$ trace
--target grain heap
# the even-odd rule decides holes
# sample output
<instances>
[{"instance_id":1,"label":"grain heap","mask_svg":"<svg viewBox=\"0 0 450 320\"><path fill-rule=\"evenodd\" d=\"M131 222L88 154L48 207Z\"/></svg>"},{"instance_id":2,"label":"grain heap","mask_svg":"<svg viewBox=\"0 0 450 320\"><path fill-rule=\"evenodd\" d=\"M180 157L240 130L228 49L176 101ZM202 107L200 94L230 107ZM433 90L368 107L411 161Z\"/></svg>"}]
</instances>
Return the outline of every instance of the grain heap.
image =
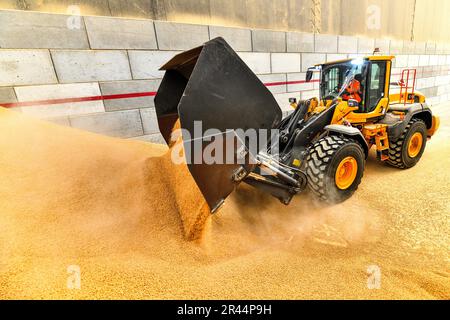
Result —
<instances>
[{"instance_id":1,"label":"grain heap","mask_svg":"<svg viewBox=\"0 0 450 320\"><path fill-rule=\"evenodd\" d=\"M58 299L127 298L191 299L358 298L449 298L448 265L450 172L441 170L439 176L432 173L450 165L450 151L447 135L434 140L416 171L402 171L382 167L369 159L365 181L356 195L342 206L322 207L304 195L295 198L291 206L285 207L274 199L244 185L228 199L224 208L212 217L206 214L204 200L185 166L172 163L165 147L142 142L116 139L63 127L37 120L0 108L0 298ZM382 286L380 290L368 290L366 267L376 264L382 271ZM81 270L81 289L68 290L68 267L75 265ZM383 186L401 184L395 197L391 197L391 189ZM424 197L410 198L411 189ZM413 176L414 172L420 181L430 181L419 186ZM185 238L202 240L187 242ZM410 199L408 203L396 199Z\"/></svg>"}]
</instances>

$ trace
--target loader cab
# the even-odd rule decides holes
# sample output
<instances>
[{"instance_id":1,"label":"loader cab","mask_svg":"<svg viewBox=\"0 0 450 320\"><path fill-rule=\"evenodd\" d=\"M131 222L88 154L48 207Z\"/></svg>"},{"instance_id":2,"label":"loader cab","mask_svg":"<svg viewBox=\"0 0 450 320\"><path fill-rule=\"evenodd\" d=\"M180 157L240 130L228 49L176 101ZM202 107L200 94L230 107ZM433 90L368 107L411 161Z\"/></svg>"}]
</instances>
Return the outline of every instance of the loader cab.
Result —
<instances>
[{"instance_id":1,"label":"loader cab","mask_svg":"<svg viewBox=\"0 0 450 320\"><path fill-rule=\"evenodd\" d=\"M386 110L389 102L389 86L391 62L392 57L376 56L371 57L345 60L327 63L319 66L320 71L320 98L324 106L329 105L334 99L341 99L342 101L351 102L352 106L356 106L359 108L353 113L367 115L367 117L383 115Z\"/></svg>"}]
</instances>

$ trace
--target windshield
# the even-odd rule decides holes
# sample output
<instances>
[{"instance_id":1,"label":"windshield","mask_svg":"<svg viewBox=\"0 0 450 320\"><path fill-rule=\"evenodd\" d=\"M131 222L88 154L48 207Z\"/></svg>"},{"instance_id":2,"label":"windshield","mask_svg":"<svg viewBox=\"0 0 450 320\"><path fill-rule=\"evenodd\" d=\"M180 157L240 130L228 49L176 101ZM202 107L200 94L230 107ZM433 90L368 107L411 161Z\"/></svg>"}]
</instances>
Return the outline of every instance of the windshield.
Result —
<instances>
[{"instance_id":1,"label":"windshield","mask_svg":"<svg viewBox=\"0 0 450 320\"><path fill-rule=\"evenodd\" d=\"M357 59L347 62L324 66L322 70L322 75L320 91L321 100L333 100L337 98L341 98L346 101L350 99L356 100L360 103L363 103L363 87L365 84L363 80L364 78L363 74L367 68L368 62L361 59Z\"/></svg>"}]
</instances>

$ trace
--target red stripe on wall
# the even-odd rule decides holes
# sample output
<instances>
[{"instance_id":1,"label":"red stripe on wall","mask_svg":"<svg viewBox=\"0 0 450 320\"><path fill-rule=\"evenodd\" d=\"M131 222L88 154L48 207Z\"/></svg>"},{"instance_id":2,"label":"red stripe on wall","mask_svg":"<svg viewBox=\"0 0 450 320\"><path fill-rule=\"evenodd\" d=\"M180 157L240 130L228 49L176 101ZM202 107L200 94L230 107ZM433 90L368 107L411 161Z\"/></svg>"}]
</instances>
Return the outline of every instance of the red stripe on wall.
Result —
<instances>
[{"instance_id":1,"label":"red stripe on wall","mask_svg":"<svg viewBox=\"0 0 450 320\"><path fill-rule=\"evenodd\" d=\"M1 104L0 105L5 108L18 107L25 107L41 105L48 105L57 104L72 103L93 101L106 100L125 99L142 97L155 96L157 92L143 92L139 93L134 93L120 94L97 96L70 98L56 99L44 100L21 102Z\"/></svg>"},{"instance_id":2,"label":"red stripe on wall","mask_svg":"<svg viewBox=\"0 0 450 320\"><path fill-rule=\"evenodd\" d=\"M7 108L20 107L25 107L43 105L49 105L69 103L73 103L93 101L106 100L126 99L144 97L155 96L157 92L142 92L140 93L132 93L122 94L106 95L85 97L69 98L55 99L32 101L0 104L0 106ZM301 81L280 82L266 83L265 84L266 87L274 86L294 84L301 84L307 82L303 80ZM319 82L319 80L313 80L310 82Z\"/></svg>"},{"instance_id":3,"label":"red stripe on wall","mask_svg":"<svg viewBox=\"0 0 450 320\"><path fill-rule=\"evenodd\" d=\"M141 92L139 93L129 93L123 94L105 95L85 97L70 98L54 99L34 101L19 102L13 103L0 103L0 106L7 108L20 107L25 107L43 105L49 105L69 103L73 103L104 100L129 99L134 98L155 96L157 92ZM265 83L264 85L268 87L286 85L302 84L307 83L305 80L300 80L298 81L276 82ZM391 76L401 76L401 72L396 74L392 74ZM315 83L319 82L319 80L311 80L310 83ZM434 73L434 71L430 71L428 72L423 72L423 74Z\"/></svg>"},{"instance_id":4,"label":"red stripe on wall","mask_svg":"<svg viewBox=\"0 0 450 320\"><path fill-rule=\"evenodd\" d=\"M298 81L292 81L284 82L280 82L264 83L264 85L268 87L272 86L287 85L297 84L310 83L319 82L319 80L312 80L309 82L308 82L304 80L300 80Z\"/></svg>"}]
</instances>

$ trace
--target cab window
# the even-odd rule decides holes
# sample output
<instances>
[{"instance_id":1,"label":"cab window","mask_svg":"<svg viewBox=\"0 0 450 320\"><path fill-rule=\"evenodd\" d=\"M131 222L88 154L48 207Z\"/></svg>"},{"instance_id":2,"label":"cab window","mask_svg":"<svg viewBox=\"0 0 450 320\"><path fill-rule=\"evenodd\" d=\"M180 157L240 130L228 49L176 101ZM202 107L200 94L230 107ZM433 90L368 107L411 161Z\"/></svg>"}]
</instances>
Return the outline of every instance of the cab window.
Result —
<instances>
[{"instance_id":1,"label":"cab window","mask_svg":"<svg viewBox=\"0 0 450 320\"><path fill-rule=\"evenodd\" d=\"M385 90L386 68L387 64L386 61L372 61L369 74L369 84L367 92L367 99L368 103L366 104L367 108L366 112L370 112L374 111L380 100L380 99L384 98L385 94Z\"/></svg>"},{"instance_id":2,"label":"cab window","mask_svg":"<svg viewBox=\"0 0 450 320\"><path fill-rule=\"evenodd\" d=\"M334 93L335 94L339 90L340 78L340 69L338 66L330 69L325 75L325 80L326 86L324 87L324 91L323 96L327 96Z\"/></svg>"}]
</instances>

